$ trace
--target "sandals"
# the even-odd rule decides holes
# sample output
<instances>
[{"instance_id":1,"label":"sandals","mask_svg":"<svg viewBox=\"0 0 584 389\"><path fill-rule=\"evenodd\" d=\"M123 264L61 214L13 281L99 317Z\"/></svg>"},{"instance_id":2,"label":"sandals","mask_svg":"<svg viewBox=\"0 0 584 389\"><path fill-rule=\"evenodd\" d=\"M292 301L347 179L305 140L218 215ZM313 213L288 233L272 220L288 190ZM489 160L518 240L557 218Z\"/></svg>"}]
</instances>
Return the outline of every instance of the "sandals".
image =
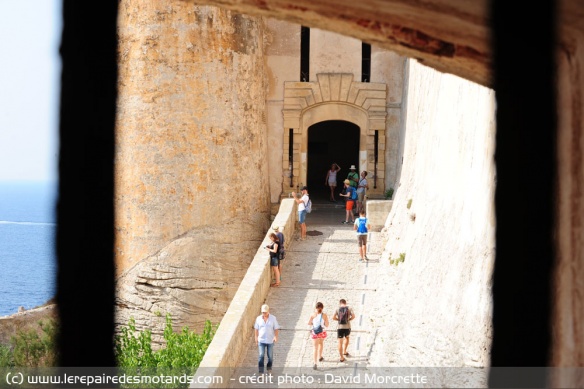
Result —
<instances>
[{"instance_id":1,"label":"sandals","mask_svg":"<svg viewBox=\"0 0 584 389\"><path fill-rule=\"evenodd\" d=\"M343 355L348 357L349 356L351 355L347 352L346 351Z\"/></svg>"},{"instance_id":2,"label":"sandals","mask_svg":"<svg viewBox=\"0 0 584 389\"><path fill-rule=\"evenodd\" d=\"M269 286L273 287L277 287L280 286L280 282L276 282L278 283L274 283Z\"/></svg>"},{"instance_id":3,"label":"sandals","mask_svg":"<svg viewBox=\"0 0 584 389\"><path fill-rule=\"evenodd\" d=\"M320 362L324 361L324 357L320 357L319 360Z\"/></svg>"},{"instance_id":4,"label":"sandals","mask_svg":"<svg viewBox=\"0 0 584 389\"><path fill-rule=\"evenodd\" d=\"M341 362L345 362L345 358L341 358L340 361Z\"/></svg>"}]
</instances>

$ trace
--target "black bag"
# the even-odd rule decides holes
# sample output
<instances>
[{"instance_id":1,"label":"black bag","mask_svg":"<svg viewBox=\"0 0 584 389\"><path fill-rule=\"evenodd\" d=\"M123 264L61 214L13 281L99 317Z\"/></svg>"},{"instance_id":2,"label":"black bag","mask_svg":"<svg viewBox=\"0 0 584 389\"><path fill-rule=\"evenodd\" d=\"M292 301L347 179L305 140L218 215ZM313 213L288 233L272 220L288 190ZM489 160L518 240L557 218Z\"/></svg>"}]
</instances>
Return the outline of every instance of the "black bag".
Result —
<instances>
[{"instance_id":1,"label":"black bag","mask_svg":"<svg viewBox=\"0 0 584 389\"><path fill-rule=\"evenodd\" d=\"M279 260L284 260L285 258L285 249L283 248L282 247L279 251L279 252L278 256Z\"/></svg>"},{"instance_id":2,"label":"black bag","mask_svg":"<svg viewBox=\"0 0 584 389\"><path fill-rule=\"evenodd\" d=\"M323 329L322 325L319 324L316 328L313 328L313 333L316 334L322 333L324 329Z\"/></svg>"},{"instance_id":3,"label":"black bag","mask_svg":"<svg viewBox=\"0 0 584 389\"><path fill-rule=\"evenodd\" d=\"M322 325L322 314L321 316L321 325L320 323L317 327L313 327L313 332L314 334L318 334L322 333L324 329Z\"/></svg>"}]
</instances>

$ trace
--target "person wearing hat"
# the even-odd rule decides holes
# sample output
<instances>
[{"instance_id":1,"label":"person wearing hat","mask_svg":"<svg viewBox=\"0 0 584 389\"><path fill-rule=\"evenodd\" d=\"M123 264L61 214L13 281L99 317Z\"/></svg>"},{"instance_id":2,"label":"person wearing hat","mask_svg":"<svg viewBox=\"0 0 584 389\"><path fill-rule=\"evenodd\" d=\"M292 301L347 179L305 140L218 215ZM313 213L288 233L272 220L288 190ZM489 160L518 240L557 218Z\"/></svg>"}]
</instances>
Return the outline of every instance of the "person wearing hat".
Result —
<instances>
[{"instance_id":1,"label":"person wearing hat","mask_svg":"<svg viewBox=\"0 0 584 389\"><path fill-rule=\"evenodd\" d=\"M340 193L340 196L345 197L346 203L346 219L341 223L344 224L354 223L354 216L352 210L354 205L353 194L356 190L355 188L350 185L350 180L346 179L344 182L344 186L345 188L344 193ZM349 223L349 217L352 220Z\"/></svg>"},{"instance_id":2,"label":"person wearing hat","mask_svg":"<svg viewBox=\"0 0 584 389\"><path fill-rule=\"evenodd\" d=\"M357 188L359 179L359 175L356 171L356 169L355 165L351 165L350 167L350 171L347 176L347 178L350 182L351 187L356 188Z\"/></svg>"},{"instance_id":3,"label":"person wearing hat","mask_svg":"<svg viewBox=\"0 0 584 389\"><path fill-rule=\"evenodd\" d=\"M282 232L280 232L279 226L274 226L273 228L274 232L278 238L279 242L279 259L278 266L280 278L280 282L281 281L282 275L282 262L285 258L284 236Z\"/></svg>"},{"instance_id":4,"label":"person wearing hat","mask_svg":"<svg viewBox=\"0 0 584 389\"><path fill-rule=\"evenodd\" d=\"M259 352L258 363L259 373L264 374L264 363L265 355L267 354L268 361L266 367L268 373L271 373L273 362L273 346L277 341L280 327L275 316L269 313L270 307L266 304L261 305L261 315L258 316L254 324L255 340Z\"/></svg>"},{"instance_id":5,"label":"person wearing hat","mask_svg":"<svg viewBox=\"0 0 584 389\"><path fill-rule=\"evenodd\" d=\"M302 194L301 198L297 198L296 192L292 192L292 196L298 205L298 211L299 221L301 233L301 240L306 240L306 225L305 221L306 215L306 205L308 204L309 198L307 186L303 186L301 189Z\"/></svg>"}]
</instances>

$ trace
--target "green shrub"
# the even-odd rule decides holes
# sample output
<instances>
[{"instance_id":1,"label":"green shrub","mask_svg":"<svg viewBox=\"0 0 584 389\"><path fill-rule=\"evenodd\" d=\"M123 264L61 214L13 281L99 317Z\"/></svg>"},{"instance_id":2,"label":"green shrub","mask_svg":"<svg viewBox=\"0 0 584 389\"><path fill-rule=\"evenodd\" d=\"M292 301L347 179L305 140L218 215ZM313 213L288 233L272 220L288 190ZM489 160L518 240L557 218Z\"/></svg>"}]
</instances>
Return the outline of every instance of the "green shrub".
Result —
<instances>
[{"instance_id":1,"label":"green shrub","mask_svg":"<svg viewBox=\"0 0 584 389\"><path fill-rule=\"evenodd\" d=\"M135 321L132 317L127 326L122 328L120 334L115 337L115 351L118 367L129 369L138 369L147 375L149 370L153 376L160 374L161 370L170 374L184 374L193 375L200 363L217 329L208 319L201 334L190 331L187 326L177 333L173 332L171 316L166 314L166 324L163 335L166 342L165 347L155 352L152 348L151 330L137 331L135 325ZM166 387L163 383L158 387ZM183 387L189 386L187 382ZM168 387L176 387L175 384Z\"/></svg>"},{"instance_id":2,"label":"green shrub","mask_svg":"<svg viewBox=\"0 0 584 389\"><path fill-rule=\"evenodd\" d=\"M390 264L392 264L396 266L400 263L404 262L406 254L401 252L399 258L392 259L391 256L389 260Z\"/></svg>"},{"instance_id":3,"label":"green shrub","mask_svg":"<svg viewBox=\"0 0 584 389\"><path fill-rule=\"evenodd\" d=\"M13 354L11 349L9 345L0 344L0 368L5 367L14 367L14 363Z\"/></svg>"},{"instance_id":4,"label":"green shrub","mask_svg":"<svg viewBox=\"0 0 584 389\"><path fill-rule=\"evenodd\" d=\"M11 337L12 353L12 358L14 366L23 367L47 367L56 366L58 359L58 355L55 345L55 341L58 327L52 319L47 321L39 321L38 323L42 331L40 336L37 330L33 329L26 331L18 331L16 335Z\"/></svg>"},{"instance_id":5,"label":"green shrub","mask_svg":"<svg viewBox=\"0 0 584 389\"><path fill-rule=\"evenodd\" d=\"M387 190L386 190L384 195L386 199L390 199L391 201L394 191L394 190L395 189L391 188Z\"/></svg>"}]
</instances>

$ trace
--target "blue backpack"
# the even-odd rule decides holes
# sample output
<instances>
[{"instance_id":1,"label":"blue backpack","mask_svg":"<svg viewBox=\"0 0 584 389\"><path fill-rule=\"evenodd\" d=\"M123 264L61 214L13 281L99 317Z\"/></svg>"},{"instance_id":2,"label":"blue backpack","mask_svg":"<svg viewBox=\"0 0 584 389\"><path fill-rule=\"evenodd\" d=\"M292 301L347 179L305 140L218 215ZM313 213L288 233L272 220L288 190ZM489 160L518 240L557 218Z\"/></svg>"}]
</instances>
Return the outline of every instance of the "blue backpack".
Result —
<instances>
[{"instance_id":1,"label":"blue backpack","mask_svg":"<svg viewBox=\"0 0 584 389\"><path fill-rule=\"evenodd\" d=\"M307 204L306 202L305 207L305 209L307 213L311 213L312 207L312 203L309 197Z\"/></svg>"},{"instance_id":2,"label":"blue backpack","mask_svg":"<svg viewBox=\"0 0 584 389\"><path fill-rule=\"evenodd\" d=\"M355 188L351 187L349 188L348 188L351 192L351 200L356 200L357 198L357 193Z\"/></svg>"},{"instance_id":3,"label":"blue backpack","mask_svg":"<svg viewBox=\"0 0 584 389\"><path fill-rule=\"evenodd\" d=\"M368 232L367 227L367 218L358 217L358 224L357 233L366 233Z\"/></svg>"}]
</instances>

